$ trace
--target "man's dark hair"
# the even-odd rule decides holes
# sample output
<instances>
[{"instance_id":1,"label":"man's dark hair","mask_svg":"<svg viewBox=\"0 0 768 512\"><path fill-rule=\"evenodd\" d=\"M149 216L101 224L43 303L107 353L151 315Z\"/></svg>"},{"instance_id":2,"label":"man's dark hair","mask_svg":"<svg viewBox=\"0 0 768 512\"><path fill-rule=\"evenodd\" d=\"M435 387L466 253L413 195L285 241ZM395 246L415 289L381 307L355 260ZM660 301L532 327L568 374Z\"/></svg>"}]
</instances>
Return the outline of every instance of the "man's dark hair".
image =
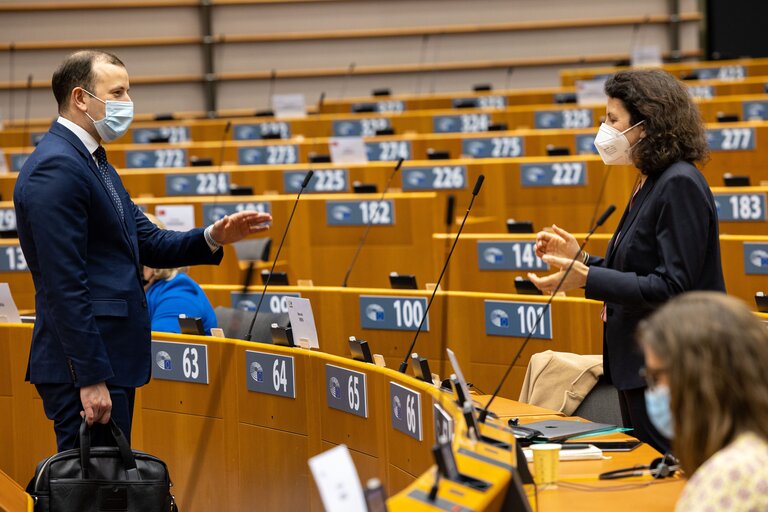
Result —
<instances>
[{"instance_id":1,"label":"man's dark hair","mask_svg":"<svg viewBox=\"0 0 768 512\"><path fill-rule=\"evenodd\" d=\"M642 127L645 131L646 137L635 145L631 154L634 163L646 176L662 172L677 161L685 161L691 163L706 162L709 153L705 130L700 113L685 85L668 73L660 70L632 70L618 72L606 81L605 92L610 97L620 100L630 115L630 126L644 120Z\"/></svg>"},{"instance_id":2,"label":"man's dark hair","mask_svg":"<svg viewBox=\"0 0 768 512\"><path fill-rule=\"evenodd\" d=\"M76 87L81 87L93 93L93 66L94 62L101 61L121 67L125 67L122 61L111 53L95 50L81 50L70 55L65 59L54 73L52 79L52 89L58 105L58 110L60 114L68 108L71 91Z\"/></svg>"}]
</instances>

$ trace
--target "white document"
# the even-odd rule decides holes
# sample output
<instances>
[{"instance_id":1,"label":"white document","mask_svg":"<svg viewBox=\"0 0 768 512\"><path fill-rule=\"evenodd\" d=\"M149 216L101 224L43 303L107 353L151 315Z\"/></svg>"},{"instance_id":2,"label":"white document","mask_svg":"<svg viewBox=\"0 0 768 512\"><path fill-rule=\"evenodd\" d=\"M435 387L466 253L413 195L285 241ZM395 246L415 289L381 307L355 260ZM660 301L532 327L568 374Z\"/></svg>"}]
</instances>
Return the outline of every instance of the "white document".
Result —
<instances>
[{"instance_id":1,"label":"white document","mask_svg":"<svg viewBox=\"0 0 768 512\"><path fill-rule=\"evenodd\" d=\"M276 118L301 118L306 117L306 102L304 94L281 94L277 95L273 95L271 100L272 104L272 109Z\"/></svg>"},{"instance_id":2,"label":"white document","mask_svg":"<svg viewBox=\"0 0 768 512\"><path fill-rule=\"evenodd\" d=\"M2 148L0 148L0 173L7 173L9 172L9 168L8 163L7 163L5 154ZM2 126L0 126L0 129L2 129Z\"/></svg>"},{"instance_id":3,"label":"white document","mask_svg":"<svg viewBox=\"0 0 768 512\"><path fill-rule=\"evenodd\" d=\"M294 340L297 346L301 340L306 340L309 348L319 349L319 345L317 332L310 301L309 299L293 297L286 297L286 303Z\"/></svg>"},{"instance_id":4,"label":"white document","mask_svg":"<svg viewBox=\"0 0 768 512\"><path fill-rule=\"evenodd\" d=\"M342 444L309 459L309 465L318 488L326 512L359 512L367 509L362 487L360 480L347 446Z\"/></svg>"},{"instance_id":5,"label":"white document","mask_svg":"<svg viewBox=\"0 0 768 512\"><path fill-rule=\"evenodd\" d=\"M662 67L662 59L661 50L658 45L635 45L631 51L631 67Z\"/></svg>"},{"instance_id":6,"label":"white document","mask_svg":"<svg viewBox=\"0 0 768 512\"><path fill-rule=\"evenodd\" d=\"M577 99L578 105L582 106L605 105L607 102L607 96L604 91L605 79L595 79L593 80L577 80L575 83Z\"/></svg>"},{"instance_id":7,"label":"white document","mask_svg":"<svg viewBox=\"0 0 768 512\"><path fill-rule=\"evenodd\" d=\"M352 163L368 163L368 158L365 143L361 137L331 137L329 143L329 150L332 162L337 164Z\"/></svg>"},{"instance_id":8,"label":"white document","mask_svg":"<svg viewBox=\"0 0 768 512\"><path fill-rule=\"evenodd\" d=\"M155 209L155 216L164 223L169 230L180 231L185 232L195 228L194 205L158 205Z\"/></svg>"},{"instance_id":9,"label":"white document","mask_svg":"<svg viewBox=\"0 0 768 512\"><path fill-rule=\"evenodd\" d=\"M560 461L584 460L598 460L603 459L602 450L590 444L587 448L575 449L560 449L559 458ZM529 448L522 448L528 463L533 462L533 451Z\"/></svg>"},{"instance_id":10,"label":"white document","mask_svg":"<svg viewBox=\"0 0 768 512\"><path fill-rule=\"evenodd\" d=\"M21 323L19 312L12 297L8 283L0 283L0 323Z\"/></svg>"}]
</instances>

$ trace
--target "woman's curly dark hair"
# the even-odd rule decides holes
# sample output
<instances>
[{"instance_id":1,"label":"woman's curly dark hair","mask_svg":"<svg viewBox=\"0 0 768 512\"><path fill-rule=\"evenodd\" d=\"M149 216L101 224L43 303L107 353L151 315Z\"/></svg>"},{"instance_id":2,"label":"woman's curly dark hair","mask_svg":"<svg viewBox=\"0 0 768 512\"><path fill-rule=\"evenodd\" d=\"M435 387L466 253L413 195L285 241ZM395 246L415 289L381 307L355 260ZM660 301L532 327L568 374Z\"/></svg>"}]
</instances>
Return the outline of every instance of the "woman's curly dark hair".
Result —
<instances>
[{"instance_id":1,"label":"woman's curly dark hair","mask_svg":"<svg viewBox=\"0 0 768 512\"><path fill-rule=\"evenodd\" d=\"M709 153L705 129L699 111L686 87L669 73L659 70L630 70L617 72L605 82L605 92L609 97L621 100L630 115L630 126L644 120L645 138L633 147L632 156L635 166L647 175L660 173L677 161L686 161L690 163L706 163Z\"/></svg>"}]
</instances>

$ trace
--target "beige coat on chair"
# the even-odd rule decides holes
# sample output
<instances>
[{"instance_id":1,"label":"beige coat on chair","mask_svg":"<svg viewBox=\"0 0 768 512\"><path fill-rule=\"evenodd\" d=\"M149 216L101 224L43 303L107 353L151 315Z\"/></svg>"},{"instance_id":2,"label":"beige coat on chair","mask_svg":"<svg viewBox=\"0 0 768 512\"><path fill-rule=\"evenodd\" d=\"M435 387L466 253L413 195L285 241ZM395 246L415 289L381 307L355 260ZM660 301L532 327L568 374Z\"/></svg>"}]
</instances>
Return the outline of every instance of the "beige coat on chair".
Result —
<instances>
[{"instance_id":1,"label":"beige coat on chair","mask_svg":"<svg viewBox=\"0 0 768 512\"><path fill-rule=\"evenodd\" d=\"M602 355L581 355L548 350L544 352L535 354L531 358L523 384L519 400L523 402L555 410L570 415L575 411L603 374Z\"/></svg>"}]
</instances>

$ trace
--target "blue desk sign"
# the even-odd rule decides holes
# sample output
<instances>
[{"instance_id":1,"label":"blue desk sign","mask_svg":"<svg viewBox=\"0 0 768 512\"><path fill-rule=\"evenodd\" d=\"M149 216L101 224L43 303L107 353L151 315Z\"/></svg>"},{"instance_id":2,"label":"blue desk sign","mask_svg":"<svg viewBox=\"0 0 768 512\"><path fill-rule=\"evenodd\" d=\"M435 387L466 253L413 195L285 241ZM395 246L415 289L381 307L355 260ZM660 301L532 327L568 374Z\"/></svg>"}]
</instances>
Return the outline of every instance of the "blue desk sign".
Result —
<instances>
[{"instance_id":1,"label":"blue desk sign","mask_svg":"<svg viewBox=\"0 0 768 512\"><path fill-rule=\"evenodd\" d=\"M184 167L188 165L188 153L186 149L180 148L163 148L165 149L147 150L129 150L125 151L125 156L126 168L165 168Z\"/></svg>"},{"instance_id":2,"label":"blue desk sign","mask_svg":"<svg viewBox=\"0 0 768 512\"><path fill-rule=\"evenodd\" d=\"M416 331L426 311L427 301L425 297L391 296L379 296L361 295L359 299L360 311L360 321L362 329ZM422 331L429 332L429 317L424 320Z\"/></svg>"},{"instance_id":3,"label":"blue desk sign","mask_svg":"<svg viewBox=\"0 0 768 512\"><path fill-rule=\"evenodd\" d=\"M372 109L376 112L403 112L406 110L406 106L404 102L399 100L388 100L384 101L360 103L356 103L351 106L351 112L357 112L360 108Z\"/></svg>"},{"instance_id":4,"label":"blue desk sign","mask_svg":"<svg viewBox=\"0 0 768 512\"><path fill-rule=\"evenodd\" d=\"M0 208L0 231L5 231L16 230L17 228L15 210L14 208Z\"/></svg>"},{"instance_id":5,"label":"blue desk sign","mask_svg":"<svg viewBox=\"0 0 768 512\"><path fill-rule=\"evenodd\" d=\"M441 443L452 442L454 435L454 424L452 416L437 402L433 399L433 415L435 439L437 443Z\"/></svg>"},{"instance_id":6,"label":"blue desk sign","mask_svg":"<svg viewBox=\"0 0 768 512\"><path fill-rule=\"evenodd\" d=\"M472 114L450 115L439 115L433 117L433 133L467 133L486 132L491 122L490 115L482 113L470 113Z\"/></svg>"},{"instance_id":7,"label":"blue desk sign","mask_svg":"<svg viewBox=\"0 0 768 512\"><path fill-rule=\"evenodd\" d=\"M397 430L419 441L423 440L421 408L421 394L397 383L390 381L390 406L392 427Z\"/></svg>"},{"instance_id":8,"label":"blue desk sign","mask_svg":"<svg viewBox=\"0 0 768 512\"><path fill-rule=\"evenodd\" d=\"M708 68L704 68L693 70L699 80L712 79L720 79L725 80L742 79L747 76L746 69L744 66L738 65L732 65L728 66L716 67Z\"/></svg>"},{"instance_id":9,"label":"blue desk sign","mask_svg":"<svg viewBox=\"0 0 768 512\"><path fill-rule=\"evenodd\" d=\"M446 190L462 190L467 188L467 170L465 165L439 165L441 166L423 167L410 167L402 169L402 187L403 191Z\"/></svg>"},{"instance_id":10,"label":"blue desk sign","mask_svg":"<svg viewBox=\"0 0 768 512\"><path fill-rule=\"evenodd\" d=\"M2 248L2 256L0 256L0 272L28 272L28 267L24 255L20 246L7 246Z\"/></svg>"},{"instance_id":11,"label":"blue desk sign","mask_svg":"<svg viewBox=\"0 0 768 512\"><path fill-rule=\"evenodd\" d=\"M586 164L583 162L556 162L549 163L521 164L520 171L521 185L524 187L581 186L586 186L587 182L586 175Z\"/></svg>"},{"instance_id":12,"label":"blue desk sign","mask_svg":"<svg viewBox=\"0 0 768 512\"><path fill-rule=\"evenodd\" d=\"M507 99L505 96L497 95L489 95L485 96L480 96L468 98L456 98L452 99L452 105L455 109L459 106L473 105L473 108L489 108L502 109L507 107Z\"/></svg>"},{"instance_id":13,"label":"blue desk sign","mask_svg":"<svg viewBox=\"0 0 768 512\"><path fill-rule=\"evenodd\" d=\"M700 99L712 99L715 95L715 90L713 86L709 85L697 85L695 86L689 86L688 89L689 93L693 98Z\"/></svg>"},{"instance_id":14,"label":"blue desk sign","mask_svg":"<svg viewBox=\"0 0 768 512\"><path fill-rule=\"evenodd\" d=\"M17 153L15 154L10 154L10 167L12 172L19 172L30 155L32 153Z\"/></svg>"},{"instance_id":15,"label":"blue desk sign","mask_svg":"<svg viewBox=\"0 0 768 512\"><path fill-rule=\"evenodd\" d=\"M477 241L478 268L482 271L489 270L522 271L543 271L549 269L548 265L535 255L535 241L522 241L495 240L491 241Z\"/></svg>"},{"instance_id":16,"label":"blue desk sign","mask_svg":"<svg viewBox=\"0 0 768 512\"><path fill-rule=\"evenodd\" d=\"M397 141L365 142L366 151L369 161L396 161L400 159L411 160L412 148L411 141Z\"/></svg>"},{"instance_id":17,"label":"blue desk sign","mask_svg":"<svg viewBox=\"0 0 768 512\"><path fill-rule=\"evenodd\" d=\"M243 211L255 211L263 213L271 213L271 202L245 202L243 203L209 203L203 204L203 224L206 225L213 223L227 215Z\"/></svg>"},{"instance_id":18,"label":"blue desk sign","mask_svg":"<svg viewBox=\"0 0 768 512\"><path fill-rule=\"evenodd\" d=\"M746 101L742 103L742 116L744 120L765 120L768 116L768 101Z\"/></svg>"},{"instance_id":19,"label":"blue desk sign","mask_svg":"<svg viewBox=\"0 0 768 512\"><path fill-rule=\"evenodd\" d=\"M223 172L222 173L210 172L206 173L196 173L168 174L165 176L166 188L166 196L173 196L212 195L229 195L230 177L229 173Z\"/></svg>"},{"instance_id":20,"label":"blue desk sign","mask_svg":"<svg viewBox=\"0 0 768 512\"><path fill-rule=\"evenodd\" d=\"M152 376L157 379L204 384L208 384L208 361L207 346L203 344L198 344L158 341L153 340L151 348L152 354Z\"/></svg>"},{"instance_id":21,"label":"blue desk sign","mask_svg":"<svg viewBox=\"0 0 768 512\"><path fill-rule=\"evenodd\" d=\"M326 397L328 406L335 409L364 418L368 418L366 377L365 373L348 369L326 363L325 367Z\"/></svg>"},{"instance_id":22,"label":"blue desk sign","mask_svg":"<svg viewBox=\"0 0 768 512\"><path fill-rule=\"evenodd\" d=\"M551 308L545 308L545 303L536 303L505 301L496 301L486 300L484 304L485 312L486 335L494 336L525 337L532 331L532 338L545 339L552 339ZM533 331L538 316L542 310L545 310L539 323Z\"/></svg>"},{"instance_id":23,"label":"blue desk sign","mask_svg":"<svg viewBox=\"0 0 768 512\"><path fill-rule=\"evenodd\" d=\"M462 154L475 158L499 158L518 157L524 155L524 138L517 136L506 136L502 137L468 138L462 139Z\"/></svg>"},{"instance_id":24,"label":"blue desk sign","mask_svg":"<svg viewBox=\"0 0 768 512\"><path fill-rule=\"evenodd\" d=\"M766 193L736 193L730 194L722 193L714 194L717 211L719 221L753 222L760 221L766 221Z\"/></svg>"},{"instance_id":25,"label":"blue desk sign","mask_svg":"<svg viewBox=\"0 0 768 512\"><path fill-rule=\"evenodd\" d=\"M132 132L132 139L133 143L140 144L150 143L152 139L160 137L167 138L169 143L189 142L191 140L190 131L188 126L162 126L151 128L134 128Z\"/></svg>"},{"instance_id":26,"label":"blue desk sign","mask_svg":"<svg viewBox=\"0 0 768 512\"><path fill-rule=\"evenodd\" d=\"M295 399L295 380L294 357L247 350L245 353L246 357L246 386L249 391Z\"/></svg>"},{"instance_id":27,"label":"blue desk sign","mask_svg":"<svg viewBox=\"0 0 768 512\"><path fill-rule=\"evenodd\" d=\"M314 173L307 186L304 192L311 193L322 193L345 192L349 190L349 171L346 169L317 169ZM301 188L306 172L307 171L283 171L284 193L297 193Z\"/></svg>"},{"instance_id":28,"label":"blue desk sign","mask_svg":"<svg viewBox=\"0 0 768 512\"><path fill-rule=\"evenodd\" d=\"M297 163L299 153L297 145L290 144L286 145L282 144L274 144L270 145L245 147L238 148L238 163L241 165L269 165L292 164Z\"/></svg>"},{"instance_id":29,"label":"blue desk sign","mask_svg":"<svg viewBox=\"0 0 768 512\"><path fill-rule=\"evenodd\" d=\"M328 226L363 226L369 223L373 225L395 225L395 209L393 200L382 200L332 201L330 200L326 202L326 218Z\"/></svg>"},{"instance_id":30,"label":"blue desk sign","mask_svg":"<svg viewBox=\"0 0 768 512\"><path fill-rule=\"evenodd\" d=\"M333 136L338 137L369 137L376 136L377 131L391 128L390 118L377 117L373 118L354 119L340 120L333 120L332 127Z\"/></svg>"},{"instance_id":31,"label":"blue desk sign","mask_svg":"<svg viewBox=\"0 0 768 512\"><path fill-rule=\"evenodd\" d=\"M719 129L711 129L707 130L707 138L710 149L717 151L727 151L754 150L756 146L756 133L754 128L721 128Z\"/></svg>"},{"instance_id":32,"label":"blue desk sign","mask_svg":"<svg viewBox=\"0 0 768 512\"><path fill-rule=\"evenodd\" d=\"M585 128L593 126L593 117L591 109L569 109L565 110L554 110L536 111L534 124L536 129L560 129Z\"/></svg>"},{"instance_id":33,"label":"blue desk sign","mask_svg":"<svg viewBox=\"0 0 768 512\"><path fill-rule=\"evenodd\" d=\"M287 299L290 297L301 297L300 293L292 293L266 292L260 308L260 312L276 313L288 313ZM255 312L256 306L262 293L245 293L232 291L231 294L231 308Z\"/></svg>"},{"instance_id":34,"label":"blue desk sign","mask_svg":"<svg viewBox=\"0 0 768 512\"><path fill-rule=\"evenodd\" d=\"M743 245L745 274L750 275L764 275L768 274L768 243L755 243L745 242Z\"/></svg>"},{"instance_id":35,"label":"blue desk sign","mask_svg":"<svg viewBox=\"0 0 768 512\"><path fill-rule=\"evenodd\" d=\"M268 122L241 124L233 124L233 140L257 140L261 139L265 136L270 136L279 135L281 139L286 139L291 137L291 128L289 124L285 122L273 121Z\"/></svg>"},{"instance_id":36,"label":"blue desk sign","mask_svg":"<svg viewBox=\"0 0 768 512\"><path fill-rule=\"evenodd\" d=\"M594 142L596 134L590 133L586 134L578 134L575 136L576 142L575 140L576 152L578 154L599 154L595 146L594 147Z\"/></svg>"}]
</instances>

